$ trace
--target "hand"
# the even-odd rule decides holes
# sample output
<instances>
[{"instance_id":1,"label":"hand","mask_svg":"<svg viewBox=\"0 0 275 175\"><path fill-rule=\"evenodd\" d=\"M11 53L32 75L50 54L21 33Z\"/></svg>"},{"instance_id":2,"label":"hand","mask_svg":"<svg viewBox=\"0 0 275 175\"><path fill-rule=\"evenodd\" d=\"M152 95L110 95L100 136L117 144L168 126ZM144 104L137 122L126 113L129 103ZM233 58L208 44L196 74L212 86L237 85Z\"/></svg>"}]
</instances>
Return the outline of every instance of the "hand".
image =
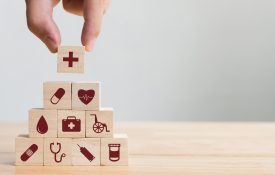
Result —
<instances>
[{"instance_id":1,"label":"hand","mask_svg":"<svg viewBox=\"0 0 275 175\"><path fill-rule=\"evenodd\" d=\"M52 53L57 52L57 49L61 42L61 38L59 30L57 26L52 17L53 9L59 2L61 0L26 0L26 6L27 22L29 30L39 38L48 48ZM83 16L84 18L84 22L81 39L82 43L85 47L87 51L91 51L94 45L96 39L100 33L101 27L102 18L109 4L109 0L63 0L63 6L65 10L76 15Z\"/></svg>"}]
</instances>

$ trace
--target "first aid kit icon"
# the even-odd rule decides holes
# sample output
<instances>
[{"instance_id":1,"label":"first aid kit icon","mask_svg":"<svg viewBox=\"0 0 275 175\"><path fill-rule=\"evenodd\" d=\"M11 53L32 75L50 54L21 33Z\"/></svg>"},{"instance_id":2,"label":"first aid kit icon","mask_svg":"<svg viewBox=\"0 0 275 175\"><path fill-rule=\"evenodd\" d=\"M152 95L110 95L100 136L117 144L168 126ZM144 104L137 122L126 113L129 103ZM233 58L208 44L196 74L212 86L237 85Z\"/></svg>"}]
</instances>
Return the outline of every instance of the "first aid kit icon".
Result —
<instances>
[{"instance_id":1,"label":"first aid kit icon","mask_svg":"<svg viewBox=\"0 0 275 175\"><path fill-rule=\"evenodd\" d=\"M67 118L62 120L62 131L65 132L80 132L81 130L81 120L76 118L75 116L68 116Z\"/></svg>"}]
</instances>

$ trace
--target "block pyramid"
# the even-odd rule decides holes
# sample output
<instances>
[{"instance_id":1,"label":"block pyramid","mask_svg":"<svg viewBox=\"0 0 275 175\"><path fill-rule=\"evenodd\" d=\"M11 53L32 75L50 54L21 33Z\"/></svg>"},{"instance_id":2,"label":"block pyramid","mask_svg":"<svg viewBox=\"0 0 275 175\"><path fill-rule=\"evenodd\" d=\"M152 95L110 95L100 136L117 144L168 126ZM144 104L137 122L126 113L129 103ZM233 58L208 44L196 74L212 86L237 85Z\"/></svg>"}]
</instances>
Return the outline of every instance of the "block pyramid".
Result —
<instances>
[{"instance_id":1,"label":"block pyramid","mask_svg":"<svg viewBox=\"0 0 275 175\"><path fill-rule=\"evenodd\" d=\"M100 82L79 82L57 81L52 81L43 83L43 108L34 108L29 110L29 135L19 135L15 140L16 165L38 165L43 166L75 165L98 166L113 165L115 166L128 165L128 138L126 134L114 134L113 129L113 108L100 108ZM84 51L78 48L70 47L62 50L62 54L70 57L74 54L76 59L82 56Z\"/></svg>"}]
</instances>

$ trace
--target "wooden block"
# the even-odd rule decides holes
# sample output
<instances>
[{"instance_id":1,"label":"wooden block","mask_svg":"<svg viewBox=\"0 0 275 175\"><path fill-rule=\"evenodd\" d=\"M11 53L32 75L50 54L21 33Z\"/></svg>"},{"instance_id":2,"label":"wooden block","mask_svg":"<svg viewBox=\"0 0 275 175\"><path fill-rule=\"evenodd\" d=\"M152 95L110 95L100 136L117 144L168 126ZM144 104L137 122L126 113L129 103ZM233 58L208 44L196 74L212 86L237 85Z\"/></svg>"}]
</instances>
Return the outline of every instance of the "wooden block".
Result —
<instances>
[{"instance_id":1,"label":"wooden block","mask_svg":"<svg viewBox=\"0 0 275 175\"><path fill-rule=\"evenodd\" d=\"M78 138L85 137L85 111L67 110L58 110L58 137L63 137Z\"/></svg>"},{"instance_id":2,"label":"wooden block","mask_svg":"<svg viewBox=\"0 0 275 175\"><path fill-rule=\"evenodd\" d=\"M100 98L100 83L98 82L92 82L88 83L72 83L72 109L81 110L99 110Z\"/></svg>"},{"instance_id":3,"label":"wooden block","mask_svg":"<svg viewBox=\"0 0 275 175\"><path fill-rule=\"evenodd\" d=\"M126 134L114 134L114 138L101 138L101 165L128 165L128 138Z\"/></svg>"},{"instance_id":4,"label":"wooden block","mask_svg":"<svg viewBox=\"0 0 275 175\"><path fill-rule=\"evenodd\" d=\"M72 165L100 165L100 139L98 138L84 138L82 139L73 139L72 146Z\"/></svg>"},{"instance_id":5,"label":"wooden block","mask_svg":"<svg viewBox=\"0 0 275 175\"><path fill-rule=\"evenodd\" d=\"M39 108L35 109L30 109L29 112L29 137L57 137L57 110L38 109Z\"/></svg>"},{"instance_id":6,"label":"wooden block","mask_svg":"<svg viewBox=\"0 0 275 175\"><path fill-rule=\"evenodd\" d=\"M53 82L44 82L43 87L43 94L44 98L43 100L45 109L71 109L71 82L68 82L57 81Z\"/></svg>"},{"instance_id":7,"label":"wooden block","mask_svg":"<svg viewBox=\"0 0 275 175\"><path fill-rule=\"evenodd\" d=\"M71 165L72 153L71 149L72 143L72 139L68 138L45 138L44 141L44 165Z\"/></svg>"},{"instance_id":8,"label":"wooden block","mask_svg":"<svg viewBox=\"0 0 275 175\"><path fill-rule=\"evenodd\" d=\"M29 138L26 136L18 136L15 140L15 145L16 159L15 164L18 165L43 165L43 138Z\"/></svg>"},{"instance_id":9,"label":"wooden block","mask_svg":"<svg viewBox=\"0 0 275 175\"><path fill-rule=\"evenodd\" d=\"M106 137L113 137L113 109L111 108L102 108L98 111L86 111L86 137L99 137L101 138Z\"/></svg>"},{"instance_id":10,"label":"wooden block","mask_svg":"<svg viewBox=\"0 0 275 175\"><path fill-rule=\"evenodd\" d=\"M84 73L84 63L85 47L83 46L60 46L58 49L57 68L57 72L60 73Z\"/></svg>"}]
</instances>

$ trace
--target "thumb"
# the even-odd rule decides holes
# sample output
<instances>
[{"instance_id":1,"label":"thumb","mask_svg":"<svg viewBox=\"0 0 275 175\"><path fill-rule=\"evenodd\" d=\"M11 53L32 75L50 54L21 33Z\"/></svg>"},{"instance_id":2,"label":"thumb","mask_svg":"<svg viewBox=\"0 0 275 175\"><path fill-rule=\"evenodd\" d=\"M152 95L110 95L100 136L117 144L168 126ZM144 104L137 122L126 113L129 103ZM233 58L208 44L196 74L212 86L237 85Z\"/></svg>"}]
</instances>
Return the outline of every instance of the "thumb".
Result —
<instances>
[{"instance_id":1,"label":"thumb","mask_svg":"<svg viewBox=\"0 0 275 175\"><path fill-rule=\"evenodd\" d=\"M84 24L82 32L82 38L81 36L82 43L85 47L87 51L91 51L93 49L95 41L99 34L100 33L102 20L103 14L105 9L105 5L104 1L92 0L84 0L83 5L83 10Z\"/></svg>"}]
</instances>

